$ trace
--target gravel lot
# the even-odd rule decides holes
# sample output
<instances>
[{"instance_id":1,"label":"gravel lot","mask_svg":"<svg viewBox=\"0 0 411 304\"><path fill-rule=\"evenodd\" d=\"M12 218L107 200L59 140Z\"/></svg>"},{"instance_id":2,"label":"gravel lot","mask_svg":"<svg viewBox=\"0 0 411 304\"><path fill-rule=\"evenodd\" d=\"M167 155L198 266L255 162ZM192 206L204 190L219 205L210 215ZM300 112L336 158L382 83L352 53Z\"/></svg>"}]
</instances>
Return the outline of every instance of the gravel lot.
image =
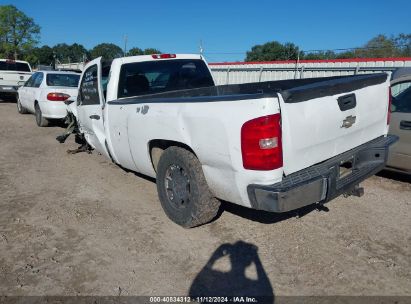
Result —
<instances>
[{"instance_id":1,"label":"gravel lot","mask_svg":"<svg viewBox=\"0 0 411 304\"><path fill-rule=\"evenodd\" d=\"M411 295L411 179L390 174L372 177L364 183L366 194L362 197L339 198L328 204L329 212L306 208L298 213L279 215L249 210L225 203L221 216L210 224L187 231L172 223L164 214L158 200L154 181L123 170L96 153L69 155L65 150L77 147L72 138L66 144L59 144L54 138L64 130L60 127L37 128L33 115L18 115L15 103L0 103L0 295L159 295L218 294L276 295Z\"/></svg>"}]
</instances>

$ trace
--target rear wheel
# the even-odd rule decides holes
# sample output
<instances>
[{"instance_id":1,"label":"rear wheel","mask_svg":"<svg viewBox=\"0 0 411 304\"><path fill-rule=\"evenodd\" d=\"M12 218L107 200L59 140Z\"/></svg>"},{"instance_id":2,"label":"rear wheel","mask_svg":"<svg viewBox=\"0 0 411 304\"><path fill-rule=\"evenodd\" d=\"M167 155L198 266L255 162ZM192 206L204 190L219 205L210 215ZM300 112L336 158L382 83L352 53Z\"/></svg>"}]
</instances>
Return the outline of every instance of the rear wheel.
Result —
<instances>
[{"instance_id":1,"label":"rear wheel","mask_svg":"<svg viewBox=\"0 0 411 304\"><path fill-rule=\"evenodd\" d=\"M159 161L157 169L157 188L161 204L167 216L176 223L186 228L190 228L204 224L215 218L219 210L220 202L212 194L209 189L202 170L201 164L194 154L180 147L170 147L163 152Z\"/></svg>"},{"instance_id":2,"label":"rear wheel","mask_svg":"<svg viewBox=\"0 0 411 304\"><path fill-rule=\"evenodd\" d=\"M44 127L48 126L48 121L47 119L43 117L41 110L38 104L36 102L35 109L35 114L36 122L39 127Z\"/></svg>"},{"instance_id":3,"label":"rear wheel","mask_svg":"<svg viewBox=\"0 0 411 304\"><path fill-rule=\"evenodd\" d=\"M19 96L17 96L17 109L20 114L26 114L28 113L27 109L24 108L21 104Z\"/></svg>"}]
</instances>

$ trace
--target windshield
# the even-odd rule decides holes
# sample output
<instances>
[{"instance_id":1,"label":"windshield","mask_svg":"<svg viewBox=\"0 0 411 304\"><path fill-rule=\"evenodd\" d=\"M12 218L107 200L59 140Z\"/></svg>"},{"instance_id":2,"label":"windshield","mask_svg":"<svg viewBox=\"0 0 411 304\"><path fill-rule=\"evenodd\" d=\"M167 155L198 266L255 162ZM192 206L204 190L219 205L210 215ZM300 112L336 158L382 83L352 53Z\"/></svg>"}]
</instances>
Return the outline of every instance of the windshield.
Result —
<instances>
[{"instance_id":1,"label":"windshield","mask_svg":"<svg viewBox=\"0 0 411 304\"><path fill-rule=\"evenodd\" d=\"M73 87L77 87L80 77L80 75L74 74L47 74L47 76L46 81L48 86L58 86Z\"/></svg>"},{"instance_id":2,"label":"windshield","mask_svg":"<svg viewBox=\"0 0 411 304\"><path fill-rule=\"evenodd\" d=\"M5 71L13 71L28 72L32 72L28 63L24 63L11 61L0 61L0 70Z\"/></svg>"},{"instance_id":3,"label":"windshield","mask_svg":"<svg viewBox=\"0 0 411 304\"><path fill-rule=\"evenodd\" d=\"M174 60L141 62L124 64L121 68L118 93L118 98L158 93L177 90L189 89L213 86L214 84L212 77L204 61L197 59L181 59L179 60Z\"/></svg>"}]
</instances>

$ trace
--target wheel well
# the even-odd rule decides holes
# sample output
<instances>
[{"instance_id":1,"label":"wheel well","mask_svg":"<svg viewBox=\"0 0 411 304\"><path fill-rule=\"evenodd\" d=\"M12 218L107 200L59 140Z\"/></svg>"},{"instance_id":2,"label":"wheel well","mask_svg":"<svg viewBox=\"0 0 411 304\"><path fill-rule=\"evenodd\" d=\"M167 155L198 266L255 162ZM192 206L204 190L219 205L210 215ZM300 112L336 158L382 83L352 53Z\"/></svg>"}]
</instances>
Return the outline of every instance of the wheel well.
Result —
<instances>
[{"instance_id":1,"label":"wheel well","mask_svg":"<svg viewBox=\"0 0 411 304\"><path fill-rule=\"evenodd\" d=\"M157 140L151 140L149 143L149 151L153 167L156 172L157 172L157 166L161 156L164 151L168 148L172 146L174 146L182 148L187 150L194 154L196 156L195 152L187 145L183 143L175 141L159 139L155 139Z\"/></svg>"}]
</instances>

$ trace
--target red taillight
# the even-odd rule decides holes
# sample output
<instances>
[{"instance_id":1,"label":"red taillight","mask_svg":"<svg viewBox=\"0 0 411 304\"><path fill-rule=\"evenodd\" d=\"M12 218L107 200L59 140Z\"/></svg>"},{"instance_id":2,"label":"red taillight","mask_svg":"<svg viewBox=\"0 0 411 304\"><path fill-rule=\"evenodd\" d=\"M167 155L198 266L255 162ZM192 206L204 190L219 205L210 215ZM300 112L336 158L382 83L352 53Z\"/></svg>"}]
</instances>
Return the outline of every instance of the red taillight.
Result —
<instances>
[{"instance_id":1,"label":"red taillight","mask_svg":"<svg viewBox=\"0 0 411 304\"><path fill-rule=\"evenodd\" d=\"M283 164L282 153L281 128L281 115L278 114L261 117L248 121L241 127L241 143L243 166L245 169L256 170L272 170L280 168Z\"/></svg>"},{"instance_id":2,"label":"red taillight","mask_svg":"<svg viewBox=\"0 0 411 304\"><path fill-rule=\"evenodd\" d=\"M70 96L70 95L62 93L50 93L47 95L47 99L50 101L63 101L67 100Z\"/></svg>"},{"instance_id":3,"label":"red taillight","mask_svg":"<svg viewBox=\"0 0 411 304\"><path fill-rule=\"evenodd\" d=\"M389 95L388 98L388 102L387 119L387 125L391 124L390 123L391 116L391 112L392 96L391 87L389 87L388 94Z\"/></svg>"},{"instance_id":4,"label":"red taillight","mask_svg":"<svg viewBox=\"0 0 411 304\"><path fill-rule=\"evenodd\" d=\"M163 59L176 58L176 54L154 54L153 53L152 58L157 59Z\"/></svg>"}]
</instances>

